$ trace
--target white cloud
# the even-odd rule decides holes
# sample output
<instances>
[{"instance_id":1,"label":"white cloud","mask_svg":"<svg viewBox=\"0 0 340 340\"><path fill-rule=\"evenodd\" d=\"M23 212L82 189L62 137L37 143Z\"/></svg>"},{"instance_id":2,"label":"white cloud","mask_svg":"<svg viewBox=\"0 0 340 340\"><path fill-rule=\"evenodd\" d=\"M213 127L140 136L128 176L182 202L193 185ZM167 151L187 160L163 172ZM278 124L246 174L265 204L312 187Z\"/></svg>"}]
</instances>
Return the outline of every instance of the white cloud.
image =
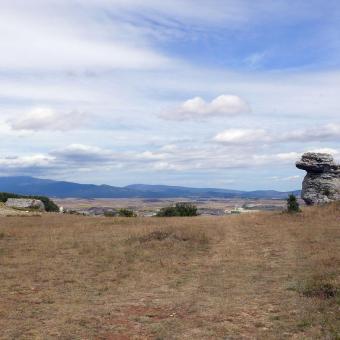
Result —
<instances>
[{"instance_id":1,"label":"white cloud","mask_svg":"<svg viewBox=\"0 0 340 340\"><path fill-rule=\"evenodd\" d=\"M332 148L316 148L318 149L314 149L310 150L310 152L323 153L327 153L332 155L335 156L340 154L340 151Z\"/></svg>"},{"instance_id":2,"label":"white cloud","mask_svg":"<svg viewBox=\"0 0 340 340\"><path fill-rule=\"evenodd\" d=\"M57 150L52 151L51 154L55 157L68 163L96 163L101 162L105 163L115 161L113 160L118 159L112 151L103 149L95 146L86 145L82 144L72 144Z\"/></svg>"},{"instance_id":3,"label":"white cloud","mask_svg":"<svg viewBox=\"0 0 340 340\"><path fill-rule=\"evenodd\" d=\"M34 1L17 3L6 1L0 4L0 70L43 71L79 71L117 69L153 69L162 67L170 63L169 59L152 49L138 31L130 29L120 21L111 21L110 26L107 20L102 20L102 24L98 25L98 18L90 12L82 11L81 3L59 3Z\"/></svg>"},{"instance_id":4,"label":"white cloud","mask_svg":"<svg viewBox=\"0 0 340 340\"><path fill-rule=\"evenodd\" d=\"M294 165L293 161L294 163L301 155L302 154L294 151L292 152L282 153L278 153L276 156L277 160L280 160L284 162L292 162Z\"/></svg>"},{"instance_id":5,"label":"white cloud","mask_svg":"<svg viewBox=\"0 0 340 340\"><path fill-rule=\"evenodd\" d=\"M284 177L274 176L268 178L275 181L300 181L302 177L303 176L297 175L291 175L293 176L288 176Z\"/></svg>"},{"instance_id":6,"label":"white cloud","mask_svg":"<svg viewBox=\"0 0 340 340\"><path fill-rule=\"evenodd\" d=\"M335 161L340 163L340 147L339 149L329 148L316 148L318 149L314 149L306 150L310 152L322 153L326 153L330 154L334 157Z\"/></svg>"},{"instance_id":7,"label":"white cloud","mask_svg":"<svg viewBox=\"0 0 340 340\"><path fill-rule=\"evenodd\" d=\"M262 142L268 138L267 136L267 132L265 130L261 129L227 129L222 132L217 134L214 138L215 141L223 143L234 144L243 144L257 142Z\"/></svg>"},{"instance_id":8,"label":"white cloud","mask_svg":"<svg viewBox=\"0 0 340 340\"><path fill-rule=\"evenodd\" d=\"M244 61L246 65L247 65L251 68L255 69L260 66L263 62L267 55L267 53L265 52L256 52L247 57Z\"/></svg>"},{"instance_id":9,"label":"white cloud","mask_svg":"<svg viewBox=\"0 0 340 340\"><path fill-rule=\"evenodd\" d=\"M4 168L46 167L52 165L56 168L62 168L66 171L77 172L79 168L89 167L93 169L108 169L112 166L116 167L119 166L128 170L136 171L149 169L167 171L210 169L235 168L240 168L265 165L272 162L279 163L293 162L291 153L275 155L254 153L254 149L242 149L231 147L226 153L225 148L215 148L210 145L200 148L195 148L191 146L179 146L164 153L162 146L153 151L138 152L136 151L126 151L114 152L109 149L104 149L96 146L80 144L72 144L43 154L35 154L27 156L4 156L0 157L0 165Z\"/></svg>"},{"instance_id":10,"label":"white cloud","mask_svg":"<svg viewBox=\"0 0 340 340\"><path fill-rule=\"evenodd\" d=\"M175 28L181 24L190 24L191 26L202 25L214 25L226 21L230 24L243 22L248 18L251 13L250 8L247 3L237 0L226 0L222 3L218 0L213 0L208 3L204 0L174 0L166 2L161 2L157 0L83 0L82 3L92 7L92 8L99 7L109 10L117 10L126 15L133 13L143 13L143 18L140 19L152 17L163 25L158 28L162 29L174 27Z\"/></svg>"},{"instance_id":11,"label":"white cloud","mask_svg":"<svg viewBox=\"0 0 340 340\"><path fill-rule=\"evenodd\" d=\"M184 167L179 164L172 164L168 162L162 161L161 162L157 162L152 165L152 168L157 171L178 171L185 170L185 167Z\"/></svg>"},{"instance_id":12,"label":"white cloud","mask_svg":"<svg viewBox=\"0 0 340 340\"><path fill-rule=\"evenodd\" d=\"M325 140L325 141L332 140L338 141L340 137L340 124L333 123L331 124L323 125L316 127L312 127L303 129L293 130L287 132L283 131L271 131L263 129L251 129L245 128L231 129L227 129L217 134L213 139L214 141L226 144L240 144L257 143L257 145L268 143L309 142Z\"/></svg>"},{"instance_id":13,"label":"white cloud","mask_svg":"<svg viewBox=\"0 0 340 340\"><path fill-rule=\"evenodd\" d=\"M277 134L276 140L281 141L308 141L319 140L340 139L340 124L334 123L323 125L315 127L295 130L283 133L281 136Z\"/></svg>"},{"instance_id":14,"label":"white cloud","mask_svg":"<svg viewBox=\"0 0 340 340\"><path fill-rule=\"evenodd\" d=\"M137 154L137 158L147 160L158 160L166 158L166 154L162 153L157 153L149 151L145 151L138 155Z\"/></svg>"},{"instance_id":15,"label":"white cloud","mask_svg":"<svg viewBox=\"0 0 340 340\"><path fill-rule=\"evenodd\" d=\"M292 175L294 176L289 176L284 178L284 180L293 181L300 180L301 178L301 176L299 175Z\"/></svg>"},{"instance_id":16,"label":"white cloud","mask_svg":"<svg viewBox=\"0 0 340 340\"><path fill-rule=\"evenodd\" d=\"M100 175L97 180L104 178L111 178L110 176L115 170L117 175L129 173L140 174L146 172L150 174L164 174L180 174L188 172L193 175L201 173L214 173L213 177L221 176L220 171L237 169L241 170L246 169L254 172L271 169L273 175L270 179L290 182L300 180L295 174L288 176L281 172L283 167L295 170L295 162L301 157L302 153L311 150L303 150L282 152L260 151L255 144L251 147L233 145L229 146L217 146L209 143L204 146L180 145L169 149L165 152L162 146L150 151L141 152L136 150L120 151L119 152L91 145L79 144L71 144L61 148L44 153L28 155L0 156L1 173L15 174L19 173L30 175L43 174L44 178L56 174L63 174L67 177L77 181L77 176L90 171Z\"/></svg>"},{"instance_id":17,"label":"white cloud","mask_svg":"<svg viewBox=\"0 0 340 340\"><path fill-rule=\"evenodd\" d=\"M250 112L250 108L246 101L235 95L228 95L224 94L217 97L210 102L206 102L205 100L200 97L196 97L188 100L183 103L177 108L163 112L160 116L165 119L174 120L186 120L205 119L213 117L224 116L230 116Z\"/></svg>"},{"instance_id":18,"label":"white cloud","mask_svg":"<svg viewBox=\"0 0 340 340\"><path fill-rule=\"evenodd\" d=\"M70 130L79 128L84 125L88 117L85 113L75 111L64 113L57 112L50 108L35 108L22 116L14 119L9 120L8 123L13 130L29 130L33 131L46 130Z\"/></svg>"},{"instance_id":19,"label":"white cloud","mask_svg":"<svg viewBox=\"0 0 340 340\"><path fill-rule=\"evenodd\" d=\"M260 18L270 18L272 13L283 18L288 12L305 16L306 10L293 10L300 6L269 1L254 5L250 1L228 0L223 1L215 0L207 2L203 0L175 0L168 2L153 0L46 0L2 0L0 4L0 65L3 70L29 71L36 70L79 71L117 69L153 69L167 67L175 62L160 52L152 41L159 37L168 37L190 36L214 29L220 25L242 28L245 22L256 21Z\"/></svg>"},{"instance_id":20,"label":"white cloud","mask_svg":"<svg viewBox=\"0 0 340 340\"><path fill-rule=\"evenodd\" d=\"M50 155L38 154L33 154L35 155L23 156L16 156L0 157L0 165L2 168L2 170L7 169L20 169L29 168L31 169L45 167L51 167L56 159L54 157Z\"/></svg>"}]
</instances>

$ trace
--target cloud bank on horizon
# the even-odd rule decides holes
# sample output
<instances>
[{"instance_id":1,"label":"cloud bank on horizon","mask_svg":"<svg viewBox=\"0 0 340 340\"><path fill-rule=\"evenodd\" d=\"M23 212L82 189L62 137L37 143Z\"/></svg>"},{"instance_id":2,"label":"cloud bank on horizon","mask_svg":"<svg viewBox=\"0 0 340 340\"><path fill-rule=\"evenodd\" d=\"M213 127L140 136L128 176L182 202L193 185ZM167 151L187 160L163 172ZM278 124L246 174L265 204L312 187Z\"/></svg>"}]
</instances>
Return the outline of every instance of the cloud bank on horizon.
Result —
<instances>
[{"instance_id":1,"label":"cloud bank on horizon","mask_svg":"<svg viewBox=\"0 0 340 340\"><path fill-rule=\"evenodd\" d=\"M77 181L121 185L140 183L251 189L267 188L290 190L300 186L302 175L294 166L295 160L306 150L330 152L340 161L340 61L338 57L340 50L340 5L338 1L308 1L264 0L256 2L248 0L174 0L168 3L152 0L10 0L2 0L0 6L0 129L2 136L0 159L0 175L29 175Z\"/></svg>"}]
</instances>

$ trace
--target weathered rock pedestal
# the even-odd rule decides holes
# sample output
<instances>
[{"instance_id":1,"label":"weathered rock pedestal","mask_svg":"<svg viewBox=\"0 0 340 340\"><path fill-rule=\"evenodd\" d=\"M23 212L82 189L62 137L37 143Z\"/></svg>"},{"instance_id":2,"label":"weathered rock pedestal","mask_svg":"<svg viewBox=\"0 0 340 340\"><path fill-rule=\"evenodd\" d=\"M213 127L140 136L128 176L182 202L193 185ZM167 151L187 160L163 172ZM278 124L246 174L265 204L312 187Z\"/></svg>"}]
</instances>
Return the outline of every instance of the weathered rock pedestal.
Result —
<instances>
[{"instance_id":1,"label":"weathered rock pedestal","mask_svg":"<svg viewBox=\"0 0 340 340\"><path fill-rule=\"evenodd\" d=\"M307 174L304 179L302 186L302 191L301 196L307 205L324 204L333 201L340 200L340 165L336 164L332 156L325 153L304 153L301 160L296 163L297 168L307 171Z\"/></svg>"}]
</instances>

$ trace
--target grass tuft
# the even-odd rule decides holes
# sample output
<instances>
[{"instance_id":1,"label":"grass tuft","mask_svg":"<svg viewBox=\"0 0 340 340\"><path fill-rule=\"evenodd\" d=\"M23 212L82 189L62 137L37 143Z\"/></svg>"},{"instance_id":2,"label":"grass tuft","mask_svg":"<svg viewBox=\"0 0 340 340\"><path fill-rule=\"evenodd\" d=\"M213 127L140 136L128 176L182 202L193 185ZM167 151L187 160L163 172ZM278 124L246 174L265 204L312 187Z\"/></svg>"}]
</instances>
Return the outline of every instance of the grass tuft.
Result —
<instances>
[{"instance_id":1,"label":"grass tuft","mask_svg":"<svg viewBox=\"0 0 340 340\"><path fill-rule=\"evenodd\" d=\"M339 288L333 284L329 282L311 281L304 285L304 286L301 290L301 294L306 297L309 297L313 298L315 297L321 299L328 299L337 297L340 292Z\"/></svg>"}]
</instances>

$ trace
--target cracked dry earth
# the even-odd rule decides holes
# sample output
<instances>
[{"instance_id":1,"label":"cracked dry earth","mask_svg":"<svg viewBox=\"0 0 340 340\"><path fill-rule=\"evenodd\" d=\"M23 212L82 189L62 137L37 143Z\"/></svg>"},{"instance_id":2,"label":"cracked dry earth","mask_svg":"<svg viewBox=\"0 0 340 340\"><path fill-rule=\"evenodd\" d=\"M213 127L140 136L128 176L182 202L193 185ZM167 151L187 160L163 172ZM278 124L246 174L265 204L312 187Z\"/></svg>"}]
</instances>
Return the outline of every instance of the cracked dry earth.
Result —
<instances>
[{"instance_id":1,"label":"cracked dry earth","mask_svg":"<svg viewBox=\"0 0 340 340\"><path fill-rule=\"evenodd\" d=\"M336 291L340 281L340 204L332 204L324 207L306 208L301 214L261 213L241 216L178 218L98 218L76 216L44 215L40 217L0 218L0 269L1 273L0 318L0 339L337 339L340 335L340 299ZM331 298L304 295L307 284L326 283L335 289Z\"/></svg>"}]
</instances>

